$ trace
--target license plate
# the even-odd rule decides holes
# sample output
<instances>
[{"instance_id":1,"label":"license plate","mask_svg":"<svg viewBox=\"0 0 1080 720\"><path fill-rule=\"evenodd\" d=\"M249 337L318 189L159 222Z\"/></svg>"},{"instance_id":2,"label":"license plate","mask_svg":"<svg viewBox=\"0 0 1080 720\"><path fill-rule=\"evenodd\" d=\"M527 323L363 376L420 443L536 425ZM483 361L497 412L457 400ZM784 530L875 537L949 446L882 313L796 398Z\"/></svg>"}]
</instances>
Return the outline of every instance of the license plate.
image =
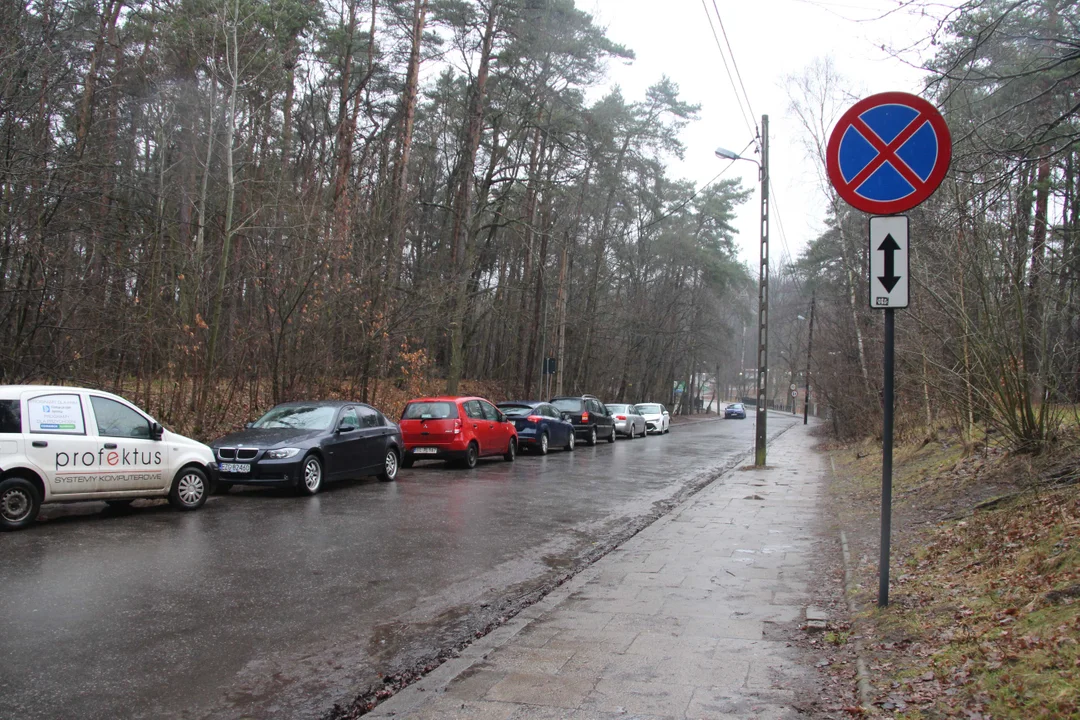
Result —
<instances>
[{"instance_id":1,"label":"license plate","mask_svg":"<svg viewBox=\"0 0 1080 720\"><path fill-rule=\"evenodd\" d=\"M241 464L239 463L219 463L219 470L226 473L243 474L250 473L251 469L251 465L246 463Z\"/></svg>"},{"instance_id":2,"label":"license plate","mask_svg":"<svg viewBox=\"0 0 1080 720\"><path fill-rule=\"evenodd\" d=\"M413 454L437 454L439 448L431 447L418 447L413 449Z\"/></svg>"}]
</instances>

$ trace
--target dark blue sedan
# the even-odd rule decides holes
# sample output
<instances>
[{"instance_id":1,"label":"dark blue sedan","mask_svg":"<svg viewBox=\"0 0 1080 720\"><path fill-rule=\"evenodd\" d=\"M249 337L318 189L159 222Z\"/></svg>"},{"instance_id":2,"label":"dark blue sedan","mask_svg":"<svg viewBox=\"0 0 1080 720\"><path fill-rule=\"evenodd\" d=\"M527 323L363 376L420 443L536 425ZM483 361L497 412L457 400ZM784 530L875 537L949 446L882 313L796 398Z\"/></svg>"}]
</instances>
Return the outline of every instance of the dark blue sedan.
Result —
<instances>
[{"instance_id":1,"label":"dark blue sedan","mask_svg":"<svg viewBox=\"0 0 1080 720\"><path fill-rule=\"evenodd\" d=\"M574 425L563 418L562 413L554 406L549 403L538 401L511 401L498 404L498 408L515 424L518 435L518 445L523 450L530 449L542 455L546 455L550 447L561 447L567 451L573 451L575 444Z\"/></svg>"},{"instance_id":2,"label":"dark blue sedan","mask_svg":"<svg viewBox=\"0 0 1080 720\"><path fill-rule=\"evenodd\" d=\"M733 418L746 419L746 413L745 406L741 403L733 403L725 409L724 418Z\"/></svg>"}]
</instances>

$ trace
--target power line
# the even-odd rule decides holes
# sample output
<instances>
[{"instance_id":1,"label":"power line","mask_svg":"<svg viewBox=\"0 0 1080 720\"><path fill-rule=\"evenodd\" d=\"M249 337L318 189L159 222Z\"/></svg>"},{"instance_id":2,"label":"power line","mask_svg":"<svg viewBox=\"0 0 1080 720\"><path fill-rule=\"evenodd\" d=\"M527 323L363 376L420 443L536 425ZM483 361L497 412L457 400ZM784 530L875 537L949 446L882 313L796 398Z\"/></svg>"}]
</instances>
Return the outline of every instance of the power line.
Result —
<instances>
[{"instance_id":1,"label":"power line","mask_svg":"<svg viewBox=\"0 0 1080 720\"><path fill-rule=\"evenodd\" d=\"M725 70L730 82L736 98L739 109L743 119L746 124L751 136L756 137L759 133L756 132L756 125L748 120L747 112L743 105L743 100L727 62L727 58L725 54L718 35L709 9L706 0L702 0L703 9L705 10L711 31L722 59ZM732 56L732 63L734 63L734 56Z\"/></svg>"},{"instance_id":2,"label":"power line","mask_svg":"<svg viewBox=\"0 0 1080 720\"><path fill-rule=\"evenodd\" d=\"M744 85L733 50L731 46L717 5L716 0L712 0L713 7L724 38L724 42L728 49L736 75L748 108L752 117L757 117L753 110L749 97Z\"/></svg>"}]
</instances>

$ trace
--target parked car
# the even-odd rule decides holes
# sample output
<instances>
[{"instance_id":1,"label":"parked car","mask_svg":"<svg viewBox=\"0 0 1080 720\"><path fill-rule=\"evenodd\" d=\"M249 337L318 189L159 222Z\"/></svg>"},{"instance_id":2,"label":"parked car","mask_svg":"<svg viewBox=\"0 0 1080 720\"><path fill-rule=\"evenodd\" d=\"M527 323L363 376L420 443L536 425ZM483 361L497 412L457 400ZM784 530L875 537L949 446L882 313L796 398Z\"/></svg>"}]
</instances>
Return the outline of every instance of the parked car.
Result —
<instances>
[{"instance_id":1,"label":"parked car","mask_svg":"<svg viewBox=\"0 0 1080 720\"><path fill-rule=\"evenodd\" d=\"M315 495L326 481L375 475L384 481L393 481L397 476L403 445L400 429L373 407L360 403L345 401L310 401L279 404L241 431L224 436L212 443L219 470L218 492L226 492L234 485L261 485L294 487L301 495Z\"/></svg>"},{"instance_id":2,"label":"parked car","mask_svg":"<svg viewBox=\"0 0 1080 720\"><path fill-rule=\"evenodd\" d=\"M561 412L552 404L538 401L512 401L500 403L496 406L516 425L519 446L523 450L530 449L541 455L546 455L550 446L561 447L567 451L573 451L575 446L575 434L573 424L563 418Z\"/></svg>"},{"instance_id":3,"label":"parked car","mask_svg":"<svg viewBox=\"0 0 1080 720\"><path fill-rule=\"evenodd\" d=\"M606 406L614 419L616 432L632 439L638 436L647 437L647 425L645 419L637 410L635 405L625 404L607 404Z\"/></svg>"},{"instance_id":4,"label":"parked car","mask_svg":"<svg viewBox=\"0 0 1080 720\"><path fill-rule=\"evenodd\" d=\"M112 506L127 505L139 498L167 497L172 506L181 510L196 510L204 504L216 471L210 447L167 430L136 406L116 395L85 388L49 386L0 386L0 530L23 529L34 522L42 504L102 499Z\"/></svg>"},{"instance_id":5,"label":"parked car","mask_svg":"<svg viewBox=\"0 0 1080 720\"><path fill-rule=\"evenodd\" d=\"M490 401L477 397L432 397L412 400L405 407L400 424L404 441L405 452L402 462L404 467L411 467L416 460L433 459L456 462L467 468L474 468L482 456L502 455L505 460L512 462L516 456L518 439L515 425Z\"/></svg>"},{"instance_id":6,"label":"parked car","mask_svg":"<svg viewBox=\"0 0 1080 720\"><path fill-rule=\"evenodd\" d=\"M730 418L746 419L746 413L745 406L741 403L734 403L725 407L724 415L725 419Z\"/></svg>"},{"instance_id":7,"label":"parked car","mask_svg":"<svg viewBox=\"0 0 1080 720\"><path fill-rule=\"evenodd\" d=\"M550 401L574 427L577 436L584 439L588 445L595 446L599 438L607 439L611 443L615 443L615 428L614 421L604 404L596 397L591 395L556 397Z\"/></svg>"},{"instance_id":8,"label":"parked car","mask_svg":"<svg viewBox=\"0 0 1080 720\"><path fill-rule=\"evenodd\" d=\"M646 422L647 432L662 434L669 432L670 426L670 414L664 405L656 403L640 403L636 405L638 413L642 415Z\"/></svg>"}]
</instances>

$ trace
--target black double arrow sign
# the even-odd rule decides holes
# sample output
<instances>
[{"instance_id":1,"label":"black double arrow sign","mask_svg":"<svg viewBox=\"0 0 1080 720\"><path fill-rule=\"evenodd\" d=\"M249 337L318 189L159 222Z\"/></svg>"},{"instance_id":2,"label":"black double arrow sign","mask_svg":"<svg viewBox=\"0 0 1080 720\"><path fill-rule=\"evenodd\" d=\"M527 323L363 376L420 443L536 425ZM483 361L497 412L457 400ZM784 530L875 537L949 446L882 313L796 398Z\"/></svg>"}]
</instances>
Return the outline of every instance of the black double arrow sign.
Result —
<instances>
[{"instance_id":1,"label":"black double arrow sign","mask_svg":"<svg viewBox=\"0 0 1080 720\"><path fill-rule=\"evenodd\" d=\"M901 249L899 245L891 234L887 234L881 245L877 249L884 252L884 275L877 277L887 292L891 292L901 278L895 274L895 253Z\"/></svg>"}]
</instances>

